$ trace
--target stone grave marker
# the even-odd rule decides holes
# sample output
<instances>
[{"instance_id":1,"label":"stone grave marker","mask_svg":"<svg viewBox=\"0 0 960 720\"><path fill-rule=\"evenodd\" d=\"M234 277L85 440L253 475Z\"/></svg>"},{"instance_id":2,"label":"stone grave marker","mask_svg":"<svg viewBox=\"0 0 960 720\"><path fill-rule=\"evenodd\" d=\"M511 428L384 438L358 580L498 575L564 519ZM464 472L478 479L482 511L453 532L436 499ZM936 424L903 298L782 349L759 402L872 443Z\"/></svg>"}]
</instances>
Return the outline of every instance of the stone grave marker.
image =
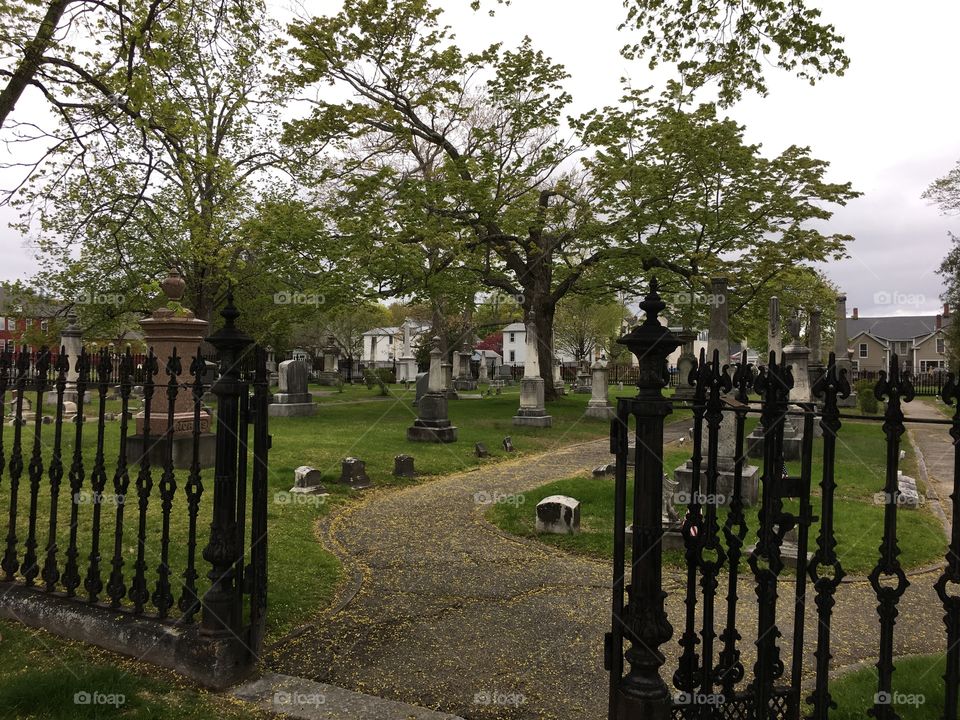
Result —
<instances>
[{"instance_id":1,"label":"stone grave marker","mask_svg":"<svg viewBox=\"0 0 960 720\"><path fill-rule=\"evenodd\" d=\"M414 466L414 459L411 455L401 454L394 457L395 463L393 473L395 477L415 478L416 474Z\"/></svg>"},{"instance_id":2,"label":"stone grave marker","mask_svg":"<svg viewBox=\"0 0 960 720\"><path fill-rule=\"evenodd\" d=\"M536 509L536 529L537 533L560 534L575 534L579 532L580 526L580 502L574 498L560 495L553 495L545 498L538 503Z\"/></svg>"},{"instance_id":3,"label":"stone grave marker","mask_svg":"<svg viewBox=\"0 0 960 720\"><path fill-rule=\"evenodd\" d=\"M359 459L352 457L346 457L341 464L341 475L339 479L339 483L348 485L353 489L363 489L371 487L373 484L366 472L365 467L365 462Z\"/></svg>"}]
</instances>

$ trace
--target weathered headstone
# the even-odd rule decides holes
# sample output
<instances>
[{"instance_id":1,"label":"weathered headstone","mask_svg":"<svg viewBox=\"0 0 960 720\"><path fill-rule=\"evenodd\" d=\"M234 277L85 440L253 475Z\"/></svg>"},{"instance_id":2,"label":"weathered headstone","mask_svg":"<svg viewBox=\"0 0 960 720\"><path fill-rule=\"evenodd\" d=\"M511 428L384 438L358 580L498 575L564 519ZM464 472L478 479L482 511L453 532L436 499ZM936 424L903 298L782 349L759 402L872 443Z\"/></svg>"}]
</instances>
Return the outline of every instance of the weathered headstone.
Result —
<instances>
[{"instance_id":1,"label":"weathered headstone","mask_svg":"<svg viewBox=\"0 0 960 720\"><path fill-rule=\"evenodd\" d=\"M608 464L597 466L592 472L593 477L603 477L615 474L616 465L611 463L612 464Z\"/></svg>"},{"instance_id":2,"label":"weathered headstone","mask_svg":"<svg viewBox=\"0 0 960 720\"><path fill-rule=\"evenodd\" d=\"M555 495L544 498L536 505L536 519L535 528L538 533L561 534L575 534L579 532L580 526L580 502L574 498L560 495Z\"/></svg>"},{"instance_id":3,"label":"weathered headstone","mask_svg":"<svg viewBox=\"0 0 960 720\"><path fill-rule=\"evenodd\" d=\"M547 427L552 426L552 417L545 412L544 380L539 376L539 354L535 316L534 312L530 310L526 327L526 351L524 371L524 376L521 381L521 393L520 406L517 413L513 419L513 424L518 426Z\"/></svg>"},{"instance_id":4,"label":"weathered headstone","mask_svg":"<svg viewBox=\"0 0 960 720\"><path fill-rule=\"evenodd\" d=\"M712 364L715 350L719 355L720 373L729 360L729 337L727 283L726 278L712 278L711 285L710 327L706 360ZM723 497L726 505L732 501L736 461L735 457L736 443L736 419L733 410L724 410L718 434L717 463L719 474L716 487L716 494ZM746 465L742 469L742 499L747 506L757 502L759 491L759 467ZM674 475L679 491L690 492L693 486L693 465L692 460L675 469ZM699 488L705 492L707 487L706 467L707 463L703 462L700 469ZM708 457L708 434L705 423L700 453L704 459Z\"/></svg>"},{"instance_id":5,"label":"weathered headstone","mask_svg":"<svg viewBox=\"0 0 960 720\"><path fill-rule=\"evenodd\" d=\"M273 397L273 401L268 407L269 416L276 417L311 416L317 412L317 406L308 390L308 368L306 362L302 360L288 360L280 363L279 368L279 391Z\"/></svg>"},{"instance_id":6,"label":"weathered headstone","mask_svg":"<svg viewBox=\"0 0 960 720\"><path fill-rule=\"evenodd\" d=\"M575 393L580 394L590 394L591 392L592 375L588 364L585 360L580 363L577 373L575 384Z\"/></svg>"},{"instance_id":7,"label":"weathered headstone","mask_svg":"<svg viewBox=\"0 0 960 720\"><path fill-rule=\"evenodd\" d=\"M457 428L452 425L448 417L448 403L445 391L445 372L441 362L440 339L435 337L430 355L431 359L427 383L427 392L420 397L418 403L418 416L413 425L407 429L407 440L417 442L440 442L447 443L457 441ZM421 380L418 377L418 394Z\"/></svg>"},{"instance_id":8,"label":"weathered headstone","mask_svg":"<svg viewBox=\"0 0 960 720\"><path fill-rule=\"evenodd\" d=\"M365 462L356 458L348 457L341 462L341 475L339 479L339 483L348 485L353 489L366 489L373 485L365 470Z\"/></svg>"},{"instance_id":9,"label":"weathered headstone","mask_svg":"<svg viewBox=\"0 0 960 720\"><path fill-rule=\"evenodd\" d=\"M394 457L395 464L393 473L395 477L415 478L416 474L414 466L414 459L411 455L401 454Z\"/></svg>"},{"instance_id":10,"label":"weathered headstone","mask_svg":"<svg viewBox=\"0 0 960 720\"><path fill-rule=\"evenodd\" d=\"M481 442L477 442L475 445L475 449L474 453L476 457L481 458L485 458L489 457L489 452L485 444Z\"/></svg>"},{"instance_id":11,"label":"weathered headstone","mask_svg":"<svg viewBox=\"0 0 960 720\"><path fill-rule=\"evenodd\" d=\"M779 298L774 296L769 299L767 345L768 349L766 357L769 358L769 352L775 352L778 360L782 351L782 335Z\"/></svg>"},{"instance_id":12,"label":"weathered headstone","mask_svg":"<svg viewBox=\"0 0 960 720\"><path fill-rule=\"evenodd\" d=\"M695 388L689 384L689 377L697 361L694 351L694 342L698 334L689 330L682 330L676 333L679 340L683 343L681 347L681 353L677 361L678 383L673 395L673 400L684 401L692 401L694 396Z\"/></svg>"},{"instance_id":13,"label":"weathered headstone","mask_svg":"<svg viewBox=\"0 0 960 720\"><path fill-rule=\"evenodd\" d=\"M320 471L313 467L307 466L300 466L294 470L294 478L295 482L290 491L291 493L321 495L328 494L321 481L322 477Z\"/></svg>"},{"instance_id":14,"label":"weathered headstone","mask_svg":"<svg viewBox=\"0 0 960 720\"><path fill-rule=\"evenodd\" d=\"M398 382L410 381L414 380L417 374L418 370L416 359L413 354L411 340L411 320L407 319L402 325L403 339L401 354L396 366L396 377Z\"/></svg>"},{"instance_id":15,"label":"weathered headstone","mask_svg":"<svg viewBox=\"0 0 960 720\"><path fill-rule=\"evenodd\" d=\"M592 395L585 411L587 417L609 420L614 416L615 410L609 401L608 388L608 371L606 365L597 360L592 367L592 381L591 385Z\"/></svg>"},{"instance_id":16,"label":"weathered headstone","mask_svg":"<svg viewBox=\"0 0 960 720\"><path fill-rule=\"evenodd\" d=\"M328 336L326 345L323 349L323 367L318 376L318 384L325 386L337 386L341 381L341 377L339 371L339 358L340 350L333 336Z\"/></svg>"},{"instance_id":17,"label":"weathered headstone","mask_svg":"<svg viewBox=\"0 0 960 720\"><path fill-rule=\"evenodd\" d=\"M455 354L458 365L458 371L457 376L454 382L454 388L458 391L472 391L477 389L477 381L473 378L472 373L471 361L473 352L468 343L464 341L461 351Z\"/></svg>"},{"instance_id":18,"label":"weathered headstone","mask_svg":"<svg viewBox=\"0 0 960 720\"><path fill-rule=\"evenodd\" d=\"M849 356L846 310L846 296L840 293L837 298L835 325L834 350L838 371L845 370L849 376L852 370L852 363ZM856 392L851 392L848 398L837 398L838 407L857 407L857 401Z\"/></svg>"},{"instance_id":19,"label":"weathered headstone","mask_svg":"<svg viewBox=\"0 0 960 720\"><path fill-rule=\"evenodd\" d=\"M512 443L512 439L510 436L506 436L502 442L502 446L505 451L509 453L514 452L514 447Z\"/></svg>"},{"instance_id":20,"label":"weathered headstone","mask_svg":"<svg viewBox=\"0 0 960 720\"><path fill-rule=\"evenodd\" d=\"M426 395L429 389L429 373L419 373L416 377L416 386L415 391L416 393L414 403L415 406L419 406L420 401L424 395Z\"/></svg>"}]
</instances>

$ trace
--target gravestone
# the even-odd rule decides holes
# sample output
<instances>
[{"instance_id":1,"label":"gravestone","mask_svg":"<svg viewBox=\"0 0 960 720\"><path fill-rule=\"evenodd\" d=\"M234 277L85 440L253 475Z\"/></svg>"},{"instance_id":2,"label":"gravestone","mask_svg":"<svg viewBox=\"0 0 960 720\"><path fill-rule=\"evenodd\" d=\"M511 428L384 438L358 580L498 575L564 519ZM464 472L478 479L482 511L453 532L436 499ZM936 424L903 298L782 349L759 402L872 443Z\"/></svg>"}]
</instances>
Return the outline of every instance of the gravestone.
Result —
<instances>
[{"instance_id":1,"label":"gravestone","mask_svg":"<svg viewBox=\"0 0 960 720\"><path fill-rule=\"evenodd\" d=\"M352 489L366 489L373 485L365 470L365 462L353 457L346 457L341 464L341 474L339 479L339 483L348 485Z\"/></svg>"},{"instance_id":2,"label":"gravestone","mask_svg":"<svg viewBox=\"0 0 960 720\"><path fill-rule=\"evenodd\" d=\"M418 371L417 361L413 353L411 340L412 330L412 320L406 319L402 327L403 335L403 344L400 358L397 364L396 372L398 381L412 381L417 377Z\"/></svg>"},{"instance_id":3,"label":"gravestone","mask_svg":"<svg viewBox=\"0 0 960 720\"><path fill-rule=\"evenodd\" d=\"M921 500L915 479L909 476L904 475L902 471L898 471L898 484L899 496L898 503L899 507L909 509L917 509L921 504Z\"/></svg>"},{"instance_id":4,"label":"gravestone","mask_svg":"<svg viewBox=\"0 0 960 720\"><path fill-rule=\"evenodd\" d=\"M517 413L513 418L513 424L517 426L540 427L552 427L552 417L545 411L544 381L539 375L539 352L535 319L535 313L530 310L526 327L526 353L524 371L524 376L521 381L521 391L520 406Z\"/></svg>"},{"instance_id":5,"label":"gravestone","mask_svg":"<svg viewBox=\"0 0 960 720\"><path fill-rule=\"evenodd\" d=\"M311 416L316 414L317 406L308 390L308 368L306 362L302 360L289 360L279 363L279 391L273 397L273 401L268 407L268 412L271 417L278 417Z\"/></svg>"},{"instance_id":6,"label":"gravestone","mask_svg":"<svg viewBox=\"0 0 960 720\"><path fill-rule=\"evenodd\" d=\"M78 401L78 394L76 390L76 382L78 378L78 373L76 369L76 363L82 349L82 330L78 323L77 315L72 312L68 316L68 324L61 333L60 345L67 358L68 365L66 373L67 385L63 395L63 401L75 403ZM57 392L53 390L46 394L45 402L54 407L57 400ZM89 402L90 398L89 394L85 394L85 402Z\"/></svg>"},{"instance_id":7,"label":"gravestone","mask_svg":"<svg viewBox=\"0 0 960 720\"><path fill-rule=\"evenodd\" d=\"M847 297L841 293L837 298L836 310L834 350L838 372L842 370L847 371L848 380L853 367L848 346L849 339L847 332L846 303ZM855 392L851 391L849 397L845 398L837 397L837 403L839 407L856 407L858 402Z\"/></svg>"},{"instance_id":8,"label":"gravestone","mask_svg":"<svg viewBox=\"0 0 960 720\"><path fill-rule=\"evenodd\" d=\"M768 344L767 359L770 352L776 353L776 357L779 359L782 349L782 333L780 313L780 305L778 297L774 296L769 299L768 318L768 331L767 336Z\"/></svg>"},{"instance_id":9,"label":"gravestone","mask_svg":"<svg viewBox=\"0 0 960 720\"><path fill-rule=\"evenodd\" d=\"M577 534L580 529L580 502L572 497L558 495L554 495L545 498L536 505L536 521L535 528L538 533L557 534Z\"/></svg>"},{"instance_id":10,"label":"gravestone","mask_svg":"<svg viewBox=\"0 0 960 720\"><path fill-rule=\"evenodd\" d=\"M479 381L481 383L487 383L489 380L489 370L487 361L485 351L480 351Z\"/></svg>"},{"instance_id":11,"label":"gravestone","mask_svg":"<svg viewBox=\"0 0 960 720\"><path fill-rule=\"evenodd\" d=\"M692 402L695 390L694 386L689 384L689 377L697 361L694 351L694 342L698 334L689 330L682 330L676 333L678 339L682 342L681 353L677 360L678 384L672 396L674 400Z\"/></svg>"},{"instance_id":12,"label":"gravestone","mask_svg":"<svg viewBox=\"0 0 960 720\"><path fill-rule=\"evenodd\" d=\"M475 445L475 456L479 458L485 458L489 457L489 452L485 444L478 441Z\"/></svg>"},{"instance_id":13,"label":"gravestone","mask_svg":"<svg viewBox=\"0 0 960 720\"><path fill-rule=\"evenodd\" d=\"M394 477L413 478L417 477L414 466L414 459L411 455L401 454L394 457L395 463L393 473Z\"/></svg>"},{"instance_id":14,"label":"gravestone","mask_svg":"<svg viewBox=\"0 0 960 720\"><path fill-rule=\"evenodd\" d=\"M308 466L301 466L295 469L294 473L295 485L289 492L300 494L327 495L328 493L321 482L321 472L315 468Z\"/></svg>"},{"instance_id":15,"label":"gravestone","mask_svg":"<svg viewBox=\"0 0 960 720\"><path fill-rule=\"evenodd\" d=\"M582 361L579 366L575 383L575 393L580 394L590 394L591 390L592 376L588 365L586 361Z\"/></svg>"},{"instance_id":16,"label":"gravestone","mask_svg":"<svg viewBox=\"0 0 960 720\"><path fill-rule=\"evenodd\" d=\"M514 452L514 447L512 443L512 439L510 436L506 436L502 442L502 446L505 451L509 453Z\"/></svg>"},{"instance_id":17,"label":"gravestone","mask_svg":"<svg viewBox=\"0 0 960 720\"><path fill-rule=\"evenodd\" d=\"M664 473L661 503L661 523L663 530L661 545L661 550L681 550L685 548L685 543L682 532L682 521L674 506L678 494L676 481L670 479L668 475ZM633 530L632 523L626 527L626 541L628 545L632 542Z\"/></svg>"},{"instance_id":18,"label":"gravestone","mask_svg":"<svg viewBox=\"0 0 960 720\"><path fill-rule=\"evenodd\" d=\"M420 397L417 405L418 416L413 425L407 429L407 441L443 443L455 442L457 438L457 428L453 426L448 417L448 401L445 392L445 372L441 362L440 338L434 337L427 383L427 392ZM418 377L418 394L421 381Z\"/></svg>"},{"instance_id":19,"label":"gravestone","mask_svg":"<svg viewBox=\"0 0 960 720\"><path fill-rule=\"evenodd\" d=\"M429 373L419 373L416 377L416 393L414 402L414 406L418 406L423 396L427 394L429 387Z\"/></svg>"},{"instance_id":20,"label":"gravestone","mask_svg":"<svg viewBox=\"0 0 960 720\"><path fill-rule=\"evenodd\" d=\"M609 420L615 415L615 410L609 401L608 390L608 371L604 363L596 361L591 368L592 372L592 381L591 385L592 395L585 411L587 417Z\"/></svg>"},{"instance_id":21,"label":"gravestone","mask_svg":"<svg viewBox=\"0 0 960 720\"><path fill-rule=\"evenodd\" d=\"M601 465L593 469L592 474L595 478L608 476L615 474L616 466L613 462L609 464Z\"/></svg>"},{"instance_id":22,"label":"gravestone","mask_svg":"<svg viewBox=\"0 0 960 720\"><path fill-rule=\"evenodd\" d=\"M725 278L713 278L711 282L711 298L709 334L707 353L707 362L713 363L714 351L718 352L721 373L730 356L727 291L727 282ZM732 501L735 468L736 420L733 410L723 410L718 434L717 459L718 475L715 494L722 495L726 505ZM742 471L742 500L748 506L756 503L759 493L759 467L744 464ZM693 464L691 459L675 470L674 477L679 491L690 493L693 486ZM705 422L701 450L704 460L701 464L699 482L700 491L706 492L707 484L706 474L708 450L708 434Z\"/></svg>"},{"instance_id":23,"label":"gravestone","mask_svg":"<svg viewBox=\"0 0 960 720\"><path fill-rule=\"evenodd\" d=\"M340 384L341 378L339 371L339 358L340 350L333 336L328 336L326 345L323 349L323 363L322 370L318 376L318 384L325 386L336 386Z\"/></svg>"},{"instance_id":24,"label":"gravestone","mask_svg":"<svg viewBox=\"0 0 960 720\"><path fill-rule=\"evenodd\" d=\"M458 370L457 376L454 382L454 388L458 391L472 391L477 389L477 382L472 376L471 360L473 352L468 343L464 342L460 353L455 353L455 357L457 358Z\"/></svg>"},{"instance_id":25,"label":"gravestone","mask_svg":"<svg viewBox=\"0 0 960 720\"><path fill-rule=\"evenodd\" d=\"M445 361L441 363L443 383L443 393L447 399L459 399L458 393L454 385L453 378L453 364Z\"/></svg>"}]
</instances>

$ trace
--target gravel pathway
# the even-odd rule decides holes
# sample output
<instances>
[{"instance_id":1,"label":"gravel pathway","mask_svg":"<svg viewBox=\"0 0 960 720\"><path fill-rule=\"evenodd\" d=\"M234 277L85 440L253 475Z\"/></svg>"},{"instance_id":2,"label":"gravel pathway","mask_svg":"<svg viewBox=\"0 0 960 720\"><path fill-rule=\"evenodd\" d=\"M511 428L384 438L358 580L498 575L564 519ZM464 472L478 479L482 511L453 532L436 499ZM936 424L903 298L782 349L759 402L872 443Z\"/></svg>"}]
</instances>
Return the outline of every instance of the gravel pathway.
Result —
<instances>
[{"instance_id":1,"label":"gravel pathway","mask_svg":"<svg viewBox=\"0 0 960 720\"><path fill-rule=\"evenodd\" d=\"M323 543L340 557L351 580L345 583L333 608L268 651L267 664L271 670L474 719L537 720L600 720L606 717L607 678L602 661L603 634L609 629L610 569L607 564L503 534L482 520L484 506L474 501L477 493L514 498L547 482L586 471L611 460L607 441L596 441L499 464L402 489L372 491L360 502L326 518L319 530ZM842 584L834 613L833 649L836 667L852 666L875 656L878 640L875 596L864 578ZM897 653L937 652L944 644L940 607L932 588L936 572L915 574L902 604L895 642ZM676 570L664 573L674 638L666 647L668 681L677 657L676 641L682 631L682 577ZM756 598L746 576L740 589L740 630L746 639L756 635ZM808 602L806 644L812 663L816 623L811 596ZM784 659L788 664L793 613L782 625ZM784 603L792 605L793 575L780 590ZM685 423L674 423L666 435L673 440L683 435ZM748 669L752 664L749 639L743 649Z\"/></svg>"}]
</instances>

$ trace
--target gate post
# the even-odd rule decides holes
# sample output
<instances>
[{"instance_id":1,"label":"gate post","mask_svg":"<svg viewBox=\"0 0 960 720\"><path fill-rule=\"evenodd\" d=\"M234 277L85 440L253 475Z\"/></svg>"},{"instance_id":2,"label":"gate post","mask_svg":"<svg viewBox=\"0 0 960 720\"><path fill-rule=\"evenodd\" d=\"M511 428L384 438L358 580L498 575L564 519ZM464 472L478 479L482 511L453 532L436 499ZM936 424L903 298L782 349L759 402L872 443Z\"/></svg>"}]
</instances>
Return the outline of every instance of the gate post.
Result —
<instances>
[{"instance_id":1,"label":"gate post","mask_svg":"<svg viewBox=\"0 0 960 720\"><path fill-rule=\"evenodd\" d=\"M611 448L617 455L612 630L608 646L608 666L611 672L610 720L668 720L673 699L659 671L665 660L660 647L672 637L673 631L664 608L665 593L662 582L662 549L663 437L664 417L672 412L672 404L661 392L670 383L666 357L682 344L680 339L659 322L658 315L666 306L657 293L658 283L653 277L649 293L640 305L646 314L645 321L619 340L637 357L639 363L636 398L619 398L617 414L611 425ZM632 415L636 421L635 474L632 506L633 528L630 582L624 607L626 485L629 421ZM630 641L631 647L623 654L623 636ZM622 675L624 657L630 668L626 675Z\"/></svg>"},{"instance_id":2,"label":"gate post","mask_svg":"<svg viewBox=\"0 0 960 720\"><path fill-rule=\"evenodd\" d=\"M213 510L209 542L202 555L212 566L208 576L212 585L204 597L201 627L201 632L207 635L221 637L231 636L239 637L242 625L241 599L235 588L237 562L244 550L238 545L237 526L237 481L240 396L246 387L240 382L240 364L244 350L253 344L253 340L235 326L240 313L234 305L232 291L228 291L227 303L221 314L226 324L207 339L219 353L220 375L210 391L217 397L216 453L213 496Z\"/></svg>"}]
</instances>

